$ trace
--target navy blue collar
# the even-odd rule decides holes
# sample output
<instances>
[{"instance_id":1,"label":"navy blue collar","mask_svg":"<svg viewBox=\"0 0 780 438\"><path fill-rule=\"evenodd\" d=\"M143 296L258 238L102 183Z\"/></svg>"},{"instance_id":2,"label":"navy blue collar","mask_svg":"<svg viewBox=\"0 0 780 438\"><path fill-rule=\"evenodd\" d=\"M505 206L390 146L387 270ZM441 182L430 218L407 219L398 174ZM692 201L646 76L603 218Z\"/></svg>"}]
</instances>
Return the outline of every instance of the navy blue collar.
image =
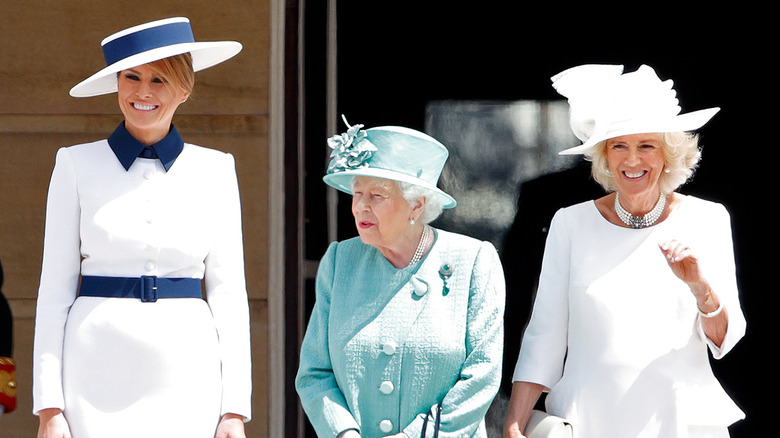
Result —
<instances>
[{"instance_id":1,"label":"navy blue collar","mask_svg":"<svg viewBox=\"0 0 780 438\"><path fill-rule=\"evenodd\" d=\"M154 158L159 158L166 171L168 171L183 149L183 141L180 136L175 127L171 125L168 135L158 142L150 146L147 146L137 140L127 131L123 121L108 138L108 143L116 156L124 168L128 170L135 160L144 153L143 157Z\"/></svg>"}]
</instances>

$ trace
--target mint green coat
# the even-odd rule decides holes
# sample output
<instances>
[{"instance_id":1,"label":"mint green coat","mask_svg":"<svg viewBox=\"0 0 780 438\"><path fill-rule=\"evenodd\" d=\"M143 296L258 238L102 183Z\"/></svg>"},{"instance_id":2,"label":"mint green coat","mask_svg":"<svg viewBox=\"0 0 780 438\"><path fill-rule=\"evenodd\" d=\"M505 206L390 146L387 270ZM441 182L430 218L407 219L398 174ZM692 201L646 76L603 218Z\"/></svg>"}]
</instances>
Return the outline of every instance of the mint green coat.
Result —
<instances>
[{"instance_id":1,"label":"mint green coat","mask_svg":"<svg viewBox=\"0 0 780 438\"><path fill-rule=\"evenodd\" d=\"M435 414L437 405L441 405L440 437L486 437L484 417L499 387L501 374L505 288L502 267L493 244L436 229L436 242L423 260L406 269L396 269L374 248L355 238L330 245L319 266L316 285L316 300L302 346L300 364L295 384L305 411L320 438L330 438L347 429L357 429L363 437L380 437L403 432L411 438L420 437L426 413ZM445 264L451 267L449 278L439 272ZM432 437L432 420L426 433Z\"/></svg>"}]
</instances>

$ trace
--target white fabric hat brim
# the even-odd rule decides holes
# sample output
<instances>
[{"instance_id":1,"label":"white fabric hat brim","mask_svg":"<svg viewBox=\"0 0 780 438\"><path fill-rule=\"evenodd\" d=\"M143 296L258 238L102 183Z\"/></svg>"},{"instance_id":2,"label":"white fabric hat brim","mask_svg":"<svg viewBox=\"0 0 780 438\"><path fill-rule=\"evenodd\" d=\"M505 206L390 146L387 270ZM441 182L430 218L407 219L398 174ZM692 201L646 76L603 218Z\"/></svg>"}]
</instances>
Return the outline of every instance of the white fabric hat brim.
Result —
<instances>
[{"instance_id":1,"label":"white fabric hat brim","mask_svg":"<svg viewBox=\"0 0 780 438\"><path fill-rule=\"evenodd\" d=\"M352 195L351 184L352 178L358 176L366 176L404 182L416 185L427 189L436 195L443 199L443 209L449 209L454 208L457 203L454 198L437 187L424 180L408 175L404 173L380 168L365 167L325 175L322 180L330 186L348 194Z\"/></svg>"},{"instance_id":2,"label":"white fabric hat brim","mask_svg":"<svg viewBox=\"0 0 780 438\"><path fill-rule=\"evenodd\" d=\"M74 97L89 97L112 93L117 91L117 81L116 74L124 70L142 65L169 57L189 52L192 56L194 71L199 71L213 66L232 58L240 52L243 47L239 42L231 41L221 41L217 42L195 42L176 44L150 50L125 58L106 67L79 83L70 90L70 95Z\"/></svg>"},{"instance_id":3,"label":"white fabric hat brim","mask_svg":"<svg viewBox=\"0 0 780 438\"><path fill-rule=\"evenodd\" d=\"M622 124L613 122L604 132L594 133L587 141L580 145L560 151L558 155L569 155L582 154L587 152L593 147L599 143L606 140L626 135L650 133L686 132L695 130L705 125L720 109L715 107L678 115L671 119L655 120L632 120Z\"/></svg>"}]
</instances>

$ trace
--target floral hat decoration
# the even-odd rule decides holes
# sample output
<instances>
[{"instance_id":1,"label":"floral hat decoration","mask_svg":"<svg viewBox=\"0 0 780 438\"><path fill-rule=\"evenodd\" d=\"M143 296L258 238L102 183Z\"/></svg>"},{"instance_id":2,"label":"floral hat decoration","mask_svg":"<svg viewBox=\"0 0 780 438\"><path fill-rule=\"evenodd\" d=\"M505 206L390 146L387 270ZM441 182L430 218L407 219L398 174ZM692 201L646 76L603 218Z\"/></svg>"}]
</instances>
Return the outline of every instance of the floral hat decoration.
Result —
<instances>
[{"instance_id":1,"label":"floral hat decoration","mask_svg":"<svg viewBox=\"0 0 780 438\"><path fill-rule=\"evenodd\" d=\"M352 178L356 176L365 176L382 178L414 184L425 188L442 198L445 210L456 206L456 200L436 186L443 167L449 155L445 146L429 135L412 129L398 126L386 126L363 129L364 125L358 124L350 126L344 117L344 122L348 128L346 132L330 137L327 142L332 151L331 158L326 175L322 178L325 183L345 193L352 194L351 190Z\"/></svg>"},{"instance_id":2,"label":"floral hat decoration","mask_svg":"<svg viewBox=\"0 0 780 438\"><path fill-rule=\"evenodd\" d=\"M117 92L117 79L116 74L126 69L135 67L155 61L184 53L191 53L193 68L196 72L213 66L231 58L242 50L242 45L235 41L219 41L197 42L194 38L189 19L185 17L173 17L131 27L108 36L100 43L107 66L70 89L70 95L74 97L89 97Z\"/></svg>"},{"instance_id":3,"label":"floral hat decoration","mask_svg":"<svg viewBox=\"0 0 780 438\"><path fill-rule=\"evenodd\" d=\"M586 153L598 143L611 138L632 134L692 131L704 126L720 109L712 108L681 114L672 80L661 81L654 69L642 64L635 72L623 73L623 65L586 64L568 69L550 78L557 92L568 99L570 110L570 124L573 132L584 144L561 151L561 155Z\"/></svg>"}]
</instances>

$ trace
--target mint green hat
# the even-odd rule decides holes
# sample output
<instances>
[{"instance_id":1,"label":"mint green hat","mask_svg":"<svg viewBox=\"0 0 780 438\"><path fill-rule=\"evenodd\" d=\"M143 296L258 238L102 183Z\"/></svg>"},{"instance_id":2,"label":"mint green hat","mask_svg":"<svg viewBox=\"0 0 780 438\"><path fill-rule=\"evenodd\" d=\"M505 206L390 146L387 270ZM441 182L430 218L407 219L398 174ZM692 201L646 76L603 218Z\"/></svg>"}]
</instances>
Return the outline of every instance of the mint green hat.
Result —
<instances>
[{"instance_id":1,"label":"mint green hat","mask_svg":"<svg viewBox=\"0 0 780 438\"><path fill-rule=\"evenodd\" d=\"M328 145L333 149L330 163L323 181L327 184L345 193L352 194L351 187L353 176L368 176L410 183L427 189L442 199L444 209L454 208L457 202L454 198L437 187L437 183L445 162L449 155L445 146L429 135L412 129L398 126L385 126L365 129L360 124L351 126L344 120L348 128L347 132L328 138Z\"/></svg>"}]
</instances>

